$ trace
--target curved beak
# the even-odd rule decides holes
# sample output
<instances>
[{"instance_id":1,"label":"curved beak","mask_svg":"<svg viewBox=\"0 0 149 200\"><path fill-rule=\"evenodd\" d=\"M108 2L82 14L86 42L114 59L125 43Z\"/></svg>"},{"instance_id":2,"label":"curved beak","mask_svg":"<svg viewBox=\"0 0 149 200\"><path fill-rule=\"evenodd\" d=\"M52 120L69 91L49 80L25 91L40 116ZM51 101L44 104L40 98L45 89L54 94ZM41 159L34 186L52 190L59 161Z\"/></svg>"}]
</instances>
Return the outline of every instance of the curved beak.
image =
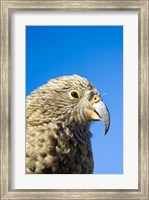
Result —
<instances>
[{"instance_id":1,"label":"curved beak","mask_svg":"<svg viewBox=\"0 0 149 200\"><path fill-rule=\"evenodd\" d=\"M92 107L93 107L94 111L98 116L97 120L101 120L104 121L105 127L105 135L106 135L109 129L110 125L110 116L109 112L107 108L103 102L103 101L100 100L99 102L95 103L94 103Z\"/></svg>"}]
</instances>

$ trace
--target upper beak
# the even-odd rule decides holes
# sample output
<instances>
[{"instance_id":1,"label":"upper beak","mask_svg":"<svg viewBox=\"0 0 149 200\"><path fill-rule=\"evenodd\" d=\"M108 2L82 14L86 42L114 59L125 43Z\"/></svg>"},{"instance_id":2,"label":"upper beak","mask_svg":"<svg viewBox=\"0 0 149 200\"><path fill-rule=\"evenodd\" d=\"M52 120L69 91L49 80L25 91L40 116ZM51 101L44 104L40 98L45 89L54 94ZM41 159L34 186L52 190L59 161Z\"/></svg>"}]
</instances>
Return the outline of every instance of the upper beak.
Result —
<instances>
[{"instance_id":1,"label":"upper beak","mask_svg":"<svg viewBox=\"0 0 149 200\"><path fill-rule=\"evenodd\" d=\"M103 120L105 125L105 135L106 135L109 129L110 125L110 116L109 112L107 108L103 102L104 101L99 100L101 101L99 101L96 103L94 103L92 107L93 107L94 111L98 116L99 118L96 119L98 120Z\"/></svg>"}]
</instances>

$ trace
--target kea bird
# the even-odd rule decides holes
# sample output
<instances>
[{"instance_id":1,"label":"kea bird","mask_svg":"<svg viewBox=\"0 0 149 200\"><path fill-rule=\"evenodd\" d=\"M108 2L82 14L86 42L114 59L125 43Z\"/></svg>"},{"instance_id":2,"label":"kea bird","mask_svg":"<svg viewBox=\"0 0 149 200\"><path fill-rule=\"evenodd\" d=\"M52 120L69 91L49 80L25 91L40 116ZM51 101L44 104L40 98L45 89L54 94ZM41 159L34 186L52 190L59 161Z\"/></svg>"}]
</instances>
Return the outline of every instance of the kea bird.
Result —
<instances>
[{"instance_id":1,"label":"kea bird","mask_svg":"<svg viewBox=\"0 0 149 200\"><path fill-rule=\"evenodd\" d=\"M64 76L50 80L48 83L36 89L27 97L26 112L26 173L56 174L92 174L94 166L91 142L90 122L93 120L103 120L105 125L105 134L107 133L110 123L110 116L107 108L103 102L97 89L86 79L77 75L73 75L71 76Z\"/></svg>"}]
</instances>

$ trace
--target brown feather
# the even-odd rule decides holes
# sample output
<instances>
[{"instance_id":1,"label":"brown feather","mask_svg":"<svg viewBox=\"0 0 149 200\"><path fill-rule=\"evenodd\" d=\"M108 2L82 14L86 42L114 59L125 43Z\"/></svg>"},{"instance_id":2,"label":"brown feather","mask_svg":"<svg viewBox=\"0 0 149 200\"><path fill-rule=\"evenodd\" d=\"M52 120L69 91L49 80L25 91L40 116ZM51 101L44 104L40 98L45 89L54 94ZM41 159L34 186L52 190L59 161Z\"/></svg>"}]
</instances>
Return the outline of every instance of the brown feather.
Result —
<instances>
[{"instance_id":1,"label":"brown feather","mask_svg":"<svg viewBox=\"0 0 149 200\"><path fill-rule=\"evenodd\" d=\"M26 173L43 173L70 174L93 173L93 159L92 152L91 143L90 139L91 135L89 128L90 121L87 114L87 110L91 107L88 96L92 92L97 91L89 81L77 75L73 76L66 76L54 79L50 81L46 84L33 91L27 99L26 112ZM75 100L71 100L68 95L68 91L72 90L74 89L80 91L81 95L80 99Z\"/></svg>"}]
</instances>

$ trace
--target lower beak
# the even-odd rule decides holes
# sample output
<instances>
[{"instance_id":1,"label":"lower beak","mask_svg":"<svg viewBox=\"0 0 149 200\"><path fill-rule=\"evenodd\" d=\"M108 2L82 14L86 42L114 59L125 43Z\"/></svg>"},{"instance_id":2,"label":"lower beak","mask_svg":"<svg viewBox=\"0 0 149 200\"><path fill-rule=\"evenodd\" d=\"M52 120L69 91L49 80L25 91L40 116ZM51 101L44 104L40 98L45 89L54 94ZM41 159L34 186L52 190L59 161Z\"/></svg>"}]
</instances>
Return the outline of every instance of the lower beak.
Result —
<instances>
[{"instance_id":1,"label":"lower beak","mask_svg":"<svg viewBox=\"0 0 149 200\"><path fill-rule=\"evenodd\" d=\"M93 119L96 120L100 120L104 121L105 127L105 135L106 135L109 129L110 123L110 116L109 112L107 108L103 102L103 101L100 100L99 102L93 104L93 106L92 106L97 117Z\"/></svg>"}]
</instances>

